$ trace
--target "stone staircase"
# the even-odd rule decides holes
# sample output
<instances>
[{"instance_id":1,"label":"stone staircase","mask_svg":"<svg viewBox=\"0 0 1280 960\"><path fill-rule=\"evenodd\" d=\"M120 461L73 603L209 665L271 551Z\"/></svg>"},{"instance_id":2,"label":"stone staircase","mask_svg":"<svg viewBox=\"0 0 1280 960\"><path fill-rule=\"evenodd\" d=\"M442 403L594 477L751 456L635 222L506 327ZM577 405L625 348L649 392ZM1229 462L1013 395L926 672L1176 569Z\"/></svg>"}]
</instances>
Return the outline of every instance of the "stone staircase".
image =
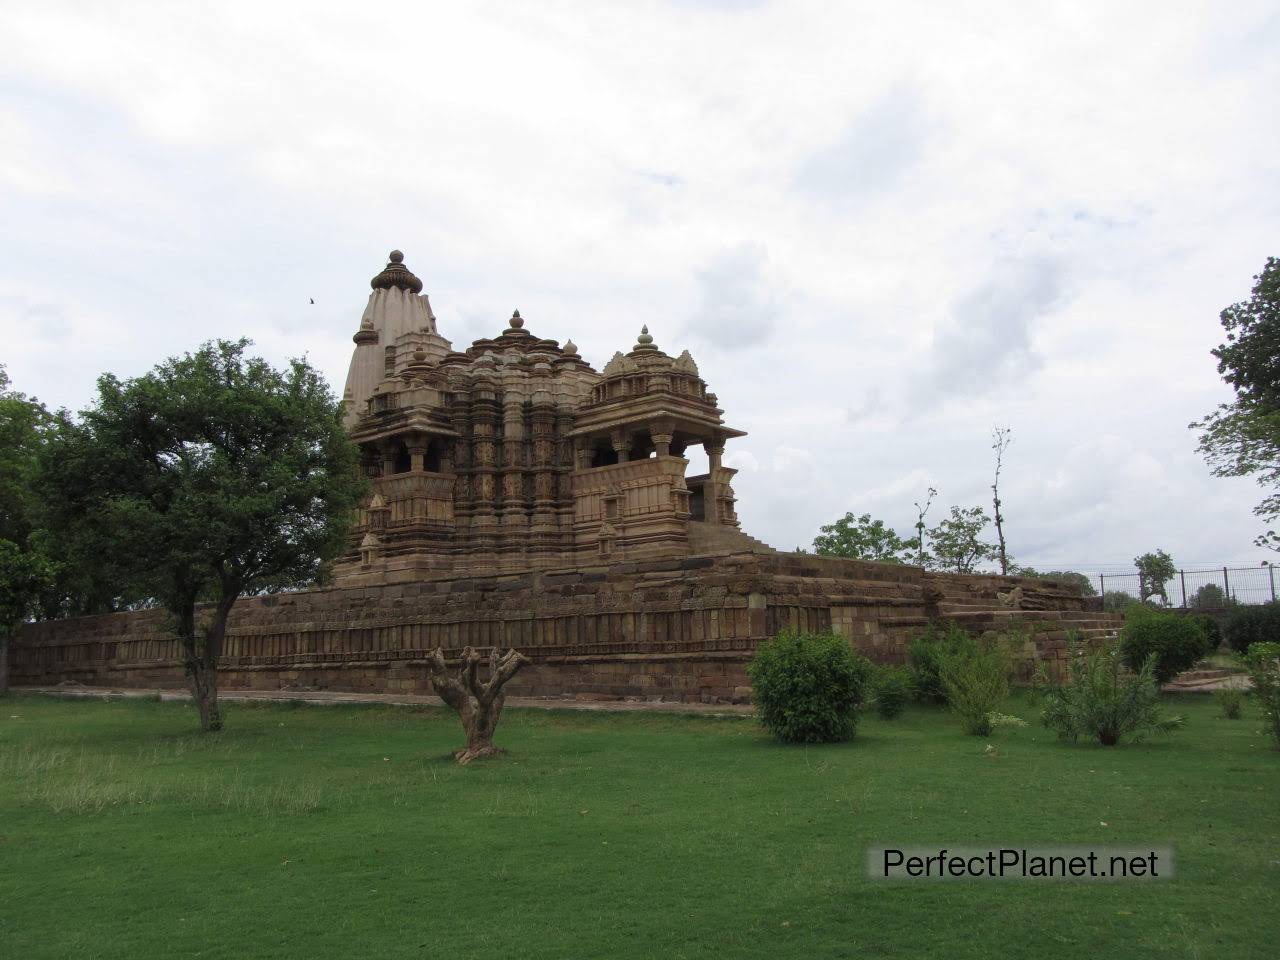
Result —
<instances>
[{"instance_id":1,"label":"stone staircase","mask_svg":"<svg viewBox=\"0 0 1280 960\"><path fill-rule=\"evenodd\" d=\"M971 632L1020 628L1044 634L1046 639L1065 640L1074 632L1082 642L1092 648L1101 641L1113 639L1123 624L1123 616L1119 614L1081 611L992 609L989 604L984 608L975 603L945 601L939 604L939 619L944 622L950 619Z\"/></svg>"},{"instance_id":2,"label":"stone staircase","mask_svg":"<svg viewBox=\"0 0 1280 960\"><path fill-rule=\"evenodd\" d=\"M690 549L693 554L715 554L750 553L771 554L777 551L735 527L707 523L702 521L688 521L688 540Z\"/></svg>"}]
</instances>

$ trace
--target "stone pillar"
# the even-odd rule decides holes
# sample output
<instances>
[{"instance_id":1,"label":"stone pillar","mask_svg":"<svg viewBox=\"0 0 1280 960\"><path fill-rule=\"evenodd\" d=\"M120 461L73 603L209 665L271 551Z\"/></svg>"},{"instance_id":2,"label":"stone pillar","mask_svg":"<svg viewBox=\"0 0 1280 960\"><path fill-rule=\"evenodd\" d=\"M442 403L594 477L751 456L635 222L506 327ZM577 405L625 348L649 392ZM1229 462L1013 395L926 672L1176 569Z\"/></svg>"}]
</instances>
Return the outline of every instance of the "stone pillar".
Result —
<instances>
[{"instance_id":1,"label":"stone pillar","mask_svg":"<svg viewBox=\"0 0 1280 960\"><path fill-rule=\"evenodd\" d=\"M719 507L720 491L720 484L717 476L721 468L724 448L723 441L706 441L703 445L708 457L708 478L704 491L704 520L709 524L721 524L721 520Z\"/></svg>"},{"instance_id":2,"label":"stone pillar","mask_svg":"<svg viewBox=\"0 0 1280 960\"><path fill-rule=\"evenodd\" d=\"M673 431L671 423L658 422L650 425L650 438L654 445L657 457L670 457L670 448L673 438Z\"/></svg>"},{"instance_id":3,"label":"stone pillar","mask_svg":"<svg viewBox=\"0 0 1280 960\"><path fill-rule=\"evenodd\" d=\"M396 447L394 443L390 442L384 442L381 447L382 469L382 476L386 477L395 474L396 470Z\"/></svg>"},{"instance_id":4,"label":"stone pillar","mask_svg":"<svg viewBox=\"0 0 1280 960\"><path fill-rule=\"evenodd\" d=\"M630 443L627 432L619 430L613 430L610 435L611 444L613 449L617 455L619 464L620 463L629 461Z\"/></svg>"},{"instance_id":5,"label":"stone pillar","mask_svg":"<svg viewBox=\"0 0 1280 960\"><path fill-rule=\"evenodd\" d=\"M406 445L410 456L410 470L414 472L421 472L425 470L425 459L428 443L425 438L415 436L408 441Z\"/></svg>"}]
</instances>

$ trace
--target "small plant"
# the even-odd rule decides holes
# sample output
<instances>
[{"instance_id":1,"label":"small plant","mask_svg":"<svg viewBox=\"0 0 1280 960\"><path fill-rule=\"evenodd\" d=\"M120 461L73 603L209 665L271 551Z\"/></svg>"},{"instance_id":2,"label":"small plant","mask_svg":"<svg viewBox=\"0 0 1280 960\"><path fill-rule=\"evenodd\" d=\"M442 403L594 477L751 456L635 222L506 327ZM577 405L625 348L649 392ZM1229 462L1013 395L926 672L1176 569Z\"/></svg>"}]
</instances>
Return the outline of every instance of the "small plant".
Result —
<instances>
[{"instance_id":1,"label":"small plant","mask_svg":"<svg viewBox=\"0 0 1280 960\"><path fill-rule=\"evenodd\" d=\"M1280 602L1272 602L1266 604L1236 607L1229 615L1223 630L1223 637L1232 650L1245 655L1255 643L1280 642Z\"/></svg>"},{"instance_id":2,"label":"small plant","mask_svg":"<svg viewBox=\"0 0 1280 960\"><path fill-rule=\"evenodd\" d=\"M1170 732L1186 723L1182 716L1164 717L1161 710L1159 688L1155 678L1155 656L1151 654L1136 672L1128 670L1118 649L1088 655L1078 643L1073 645L1068 666L1069 683L1047 689L1041 718L1044 726L1057 732L1060 738L1075 741L1082 735L1094 739L1104 746L1115 746L1127 735L1137 742L1149 733Z\"/></svg>"},{"instance_id":3,"label":"small plant","mask_svg":"<svg viewBox=\"0 0 1280 960\"><path fill-rule=\"evenodd\" d=\"M916 697L922 701L938 703L946 702L947 698L941 675L941 666L944 659L958 653L976 653L979 647L973 637L953 622L948 622L944 628L931 623L922 635L912 640L908 649L908 664Z\"/></svg>"},{"instance_id":4,"label":"small plant","mask_svg":"<svg viewBox=\"0 0 1280 960\"><path fill-rule=\"evenodd\" d=\"M1008 696L1011 660L1002 638L997 637L968 649L961 648L944 656L941 662L940 675L948 705L959 717L966 733L981 736L989 735L995 726L993 709Z\"/></svg>"},{"instance_id":5,"label":"small plant","mask_svg":"<svg viewBox=\"0 0 1280 960\"><path fill-rule=\"evenodd\" d=\"M1192 666L1208 653L1206 637L1199 625L1187 618L1171 612L1165 612L1147 607L1136 607L1126 612L1126 622L1120 633L1120 651L1125 664L1133 671L1138 672L1149 659L1153 659L1153 674L1157 684L1163 684Z\"/></svg>"},{"instance_id":6,"label":"small plant","mask_svg":"<svg viewBox=\"0 0 1280 960\"><path fill-rule=\"evenodd\" d=\"M910 673L903 667L887 667L881 669L876 677L875 692L875 700L877 712L883 719L892 720L901 714L912 694Z\"/></svg>"},{"instance_id":7,"label":"small plant","mask_svg":"<svg viewBox=\"0 0 1280 960\"><path fill-rule=\"evenodd\" d=\"M1280 642L1264 642L1252 644L1242 658L1249 671L1253 684L1253 693L1262 707L1264 716L1277 747L1280 748Z\"/></svg>"},{"instance_id":8,"label":"small plant","mask_svg":"<svg viewBox=\"0 0 1280 960\"><path fill-rule=\"evenodd\" d=\"M849 740L855 733L860 709L869 690L874 669L869 661L852 650L847 640L837 635L787 632L761 645L747 668L758 717L765 728L781 740L796 743L816 743Z\"/></svg>"},{"instance_id":9,"label":"small plant","mask_svg":"<svg viewBox=\"0 0 1280 960\"><path fill-rule=\"evenodd\" d=\"M1237 719L1241 717L1244 700L1244 691L1237 687L1223 687L1213 692L1214 702L1218 705L1221 717L1228 719Z\"/></svg>"}]
</instances>

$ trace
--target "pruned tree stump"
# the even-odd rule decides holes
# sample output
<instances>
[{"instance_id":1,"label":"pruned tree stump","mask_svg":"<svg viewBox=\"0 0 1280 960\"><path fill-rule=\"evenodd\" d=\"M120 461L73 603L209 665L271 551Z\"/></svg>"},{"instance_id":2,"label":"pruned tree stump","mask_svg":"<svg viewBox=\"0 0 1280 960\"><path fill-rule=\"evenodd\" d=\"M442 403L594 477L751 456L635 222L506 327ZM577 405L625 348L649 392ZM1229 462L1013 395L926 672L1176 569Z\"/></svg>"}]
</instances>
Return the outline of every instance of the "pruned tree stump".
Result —
<instances>
[{"instance_id":1,"label":"pruned tree stump","mask_svg":"<svg viewBox=\"0 0 1280 960\"><path fill-rule=\"evenodd\" d=\"M493 745L492 738L506 700L501 688L530 660L512 648L503 656L497 647L491 648L488 658L490 676L482 682L479 676L480 663L486 658L477 650L469 646L463 650L457 676L449 675L443 650L438 648L427 657L427 665L433 688L443 701L457 712L467 737L467 745L452 755L460 765L479 758L495 756L505 751Z\"/></svg>"}]
</instances>

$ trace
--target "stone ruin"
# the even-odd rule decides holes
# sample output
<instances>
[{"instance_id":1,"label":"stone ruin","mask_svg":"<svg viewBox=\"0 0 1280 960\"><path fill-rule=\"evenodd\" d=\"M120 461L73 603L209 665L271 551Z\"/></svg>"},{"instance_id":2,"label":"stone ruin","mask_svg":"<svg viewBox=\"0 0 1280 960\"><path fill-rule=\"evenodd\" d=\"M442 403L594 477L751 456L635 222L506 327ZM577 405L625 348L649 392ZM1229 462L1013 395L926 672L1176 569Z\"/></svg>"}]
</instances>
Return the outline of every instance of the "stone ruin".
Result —
<instances>
[{"instance_id":1,"label":"stone ruin","mask_svg":"<svg viewBox=\"0 0 1280 960\"><path fill-rule=\"evenodd\" d=\"M532 661L507 688L510 695L718 702L750 699L745 667L757 644L786 628L838 632L875 661L902 662L908 641L931 621L954 620L974 632L1018 626L1028 635L1024 673L1036 658L1061 671L1070 630L1089 640L1115 630L1119 617L1090 611L1075 588L1054 582L995 576L942 574L913 567L778 552L741 532L732 484L735 471L721 462L726 441L746 434L729 426L688 351L671 358L644 328L632 349L595 370L571 343L536 337L516 310L500 334L456 352L440 332L421 282L393 250L385 269L373 278L344 390L345 420L373 489L329 587L240 600L233 610L221 665L224 689L430 692L426 656L439 647L455 658L465 646L517 648ZM182 687L182 657L160 611L139 611L25 625L11 643L13 684L46 685L67 681L118 687ZM708 473L690 477L685 453L697 444L707 452Z\"/></svg>"}]
</instances>

